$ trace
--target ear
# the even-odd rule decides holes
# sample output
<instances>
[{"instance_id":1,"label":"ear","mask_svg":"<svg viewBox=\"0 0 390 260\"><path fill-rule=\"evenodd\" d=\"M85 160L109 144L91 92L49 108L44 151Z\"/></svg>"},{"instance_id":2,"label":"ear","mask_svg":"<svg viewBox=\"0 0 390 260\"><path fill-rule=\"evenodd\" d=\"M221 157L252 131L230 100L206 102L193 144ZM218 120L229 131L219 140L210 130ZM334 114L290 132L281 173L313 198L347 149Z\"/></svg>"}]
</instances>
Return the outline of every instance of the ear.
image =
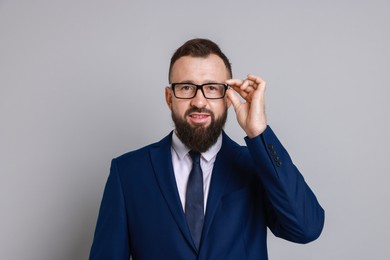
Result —
<instances>
[{"instance_id":1,"label":"ear","mask_svg":"<svg viewBox=\"0 0 390 260\"><path fill-rule=\"evenodd\" d=\"M165 96L166 102L169 108L170 110L172 106L172 90L171 88L167 86L165 89Z\"/></svg>"},{"instance_id":2,"label":"ear","mask_svg":"<svg viewBox=\"0 0 390 260\"><path fill-rule=\"evenodd\" d=\"M227 101L227 108L231 108L230 107L232 103L230 99L228 97L226 103Z\"/></svg>"}]
</instances>

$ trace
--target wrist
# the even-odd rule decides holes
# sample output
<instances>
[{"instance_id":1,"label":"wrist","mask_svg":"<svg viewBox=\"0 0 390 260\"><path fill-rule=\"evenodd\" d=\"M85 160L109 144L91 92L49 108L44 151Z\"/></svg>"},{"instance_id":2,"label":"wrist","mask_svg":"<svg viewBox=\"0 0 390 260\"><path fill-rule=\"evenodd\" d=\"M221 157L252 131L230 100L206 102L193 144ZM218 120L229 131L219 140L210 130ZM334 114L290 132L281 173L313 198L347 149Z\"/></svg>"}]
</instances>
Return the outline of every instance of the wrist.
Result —
<instances>
[{"instance_id":1,"label":"wrist","mask_svg":"<svg viewBox=\"0 0 390 260\"><path fill-rule=\"evenodd\" d=\"M256 137L260 135L264 132L267 127L267 125L264 125L260 127L259 128L246 131L247 136L251 139L252 138Z\"/></svg>"}]
</instances>

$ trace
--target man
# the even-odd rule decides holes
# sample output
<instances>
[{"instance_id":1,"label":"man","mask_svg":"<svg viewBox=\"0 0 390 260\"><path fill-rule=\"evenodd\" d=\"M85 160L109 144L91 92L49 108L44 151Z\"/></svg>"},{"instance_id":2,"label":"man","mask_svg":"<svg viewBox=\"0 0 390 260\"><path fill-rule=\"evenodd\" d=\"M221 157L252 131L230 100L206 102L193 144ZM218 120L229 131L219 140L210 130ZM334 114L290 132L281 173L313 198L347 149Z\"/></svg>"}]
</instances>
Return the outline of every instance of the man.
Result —
<instances>
[{"instance_id":1,"label":"man","mask_svg":"<svg viewBox=\"0 0 390 260\"><path fill-rule=\"evenodd\" d=\"M112 161L111 170L104 193L90 256L91 260L101 259L110 260L128 260L130 256L135 260L178 259L225 259L267 259L266 235L267 227L277 236L298 243L307 243L317 238L323 229L324 212L314 195L267 123L264 108L265 81L254 75L249 75L245 80L233 79L230 62L215 43L206 39L194 39L188 41L176 51L171 60L169 75L170 86L166 87L165 98L175 124L175 130L158 142L123 155ZM223 130L227 115L227 110L232 104L239 124L246 133L246 147L240 146L231 140Z\"/></svg>"}]
</instances>

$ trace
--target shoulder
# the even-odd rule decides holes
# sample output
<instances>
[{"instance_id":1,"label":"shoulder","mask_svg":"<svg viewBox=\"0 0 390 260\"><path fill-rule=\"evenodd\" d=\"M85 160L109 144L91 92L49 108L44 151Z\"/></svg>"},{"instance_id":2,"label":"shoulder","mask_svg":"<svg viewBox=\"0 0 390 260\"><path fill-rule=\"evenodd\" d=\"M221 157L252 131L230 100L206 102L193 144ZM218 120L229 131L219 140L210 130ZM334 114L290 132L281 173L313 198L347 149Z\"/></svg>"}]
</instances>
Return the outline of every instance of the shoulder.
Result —
<instances>
[{"instance_id":1,"label":"shoulder","mask_svg":"<svg viewBox=\"0 0 390 260\"><path fill-rule=\"evenodd\" d=\"M169 134L159 141L154 143L152 143L140 148L123 154L113 159L113 162L120 163L125 163L131 161L141 161L144 159L149 157L150 151L157 149L161 149L163 151L170 151L171 143L172 132L169 133Z\"/></svg>"},{"instance_id":2,"label":"shoulder","mask_svg":"<svg viewBox=\"0 0 390 260\"><path fill-rule=\"evenodd\" d=\"M222 136L223 137L222 141L222 145L221 150L223 149L225 152L235 154L233 155L238 156L240 157L244 155L248 154L248 150L247 146L241 145L239 144L235 141L230 138L227 133L223 131Z\"/></svg>"},{"instance_id":3,"label":"shoulder","mask_svg":"<svg viewBox=\"0 0 390 260\"><path fill-rule=\"evenodd\" d=\"M230 163L236 167L236 166L247 169L251 168L253 166L252 163L251 157L247 146L241 145L236 142L229 137L224 131L223 134L223 141L222 146L220 152L220 156L226 163Z\"/></svg>"}]
</instances>

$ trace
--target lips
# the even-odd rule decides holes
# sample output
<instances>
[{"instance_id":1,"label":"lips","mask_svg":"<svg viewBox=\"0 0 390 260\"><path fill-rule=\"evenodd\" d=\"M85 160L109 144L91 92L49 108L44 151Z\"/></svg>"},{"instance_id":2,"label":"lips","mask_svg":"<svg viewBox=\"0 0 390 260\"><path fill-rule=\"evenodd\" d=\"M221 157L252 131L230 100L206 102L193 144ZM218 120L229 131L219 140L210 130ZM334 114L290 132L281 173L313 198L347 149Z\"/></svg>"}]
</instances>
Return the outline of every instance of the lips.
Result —
<instances>
[{"instance_id":1,"label":"lips","mask_svg":"<svg viewBox=\"0 0 390 260\"><path fill-rule=\"evenodd\" d=\"M210 115L206 113L190 113L189 116L190 121L196 124L203 124L208 122L210 117Z\"/></svg>"}]
</instances>

